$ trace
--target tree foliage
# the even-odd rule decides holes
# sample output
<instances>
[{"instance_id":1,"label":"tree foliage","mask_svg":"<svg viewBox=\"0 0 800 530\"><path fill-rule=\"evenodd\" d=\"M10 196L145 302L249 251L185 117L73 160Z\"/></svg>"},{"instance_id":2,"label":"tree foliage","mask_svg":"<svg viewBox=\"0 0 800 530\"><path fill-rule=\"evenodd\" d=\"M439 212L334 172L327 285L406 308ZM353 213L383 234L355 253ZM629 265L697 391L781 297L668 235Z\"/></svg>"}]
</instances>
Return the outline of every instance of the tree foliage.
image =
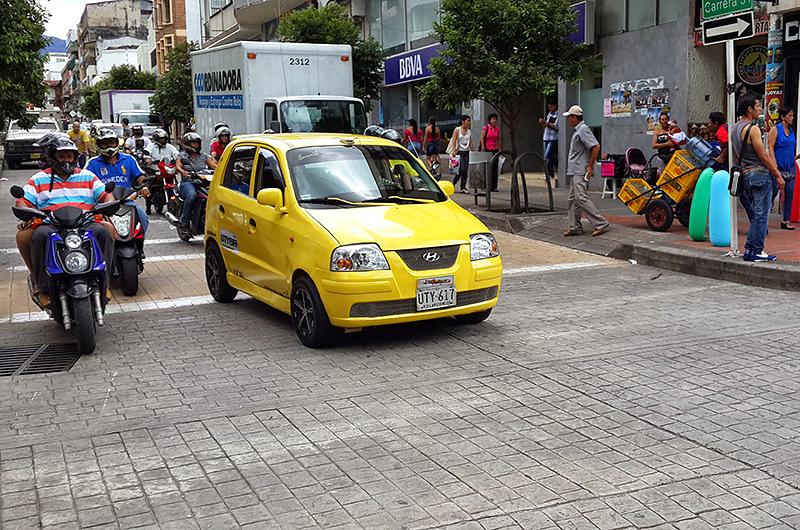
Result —
<instances>
[{"instance_id":1,"label":"tree foliage","mask_svg":"<svg viewBox=\"0 0 800 530\"><path fill-rule=\"evenodd\" d=\"M123 90L130 89L151 90L156 88L156 76L148 72L141 72L133 65L118 65L111 68L107 75L93 86L83 87L82 92L84 100L81 106L81 113L89 119L97 119L101 117L100 102L100 92L104 90Z\"/></svg>"},{"instance_id":2,"label":"tree foliage","mask_svg":"<svg viewBox=\"0 0 800 530\"><path fill-rule=\"evenodd\" d=\"M359 26L350 18L346 8L335 2L331 2L318 9L313 8L290 12L282 18L278 30L281 40L288 42L298 42L328 44L347 44L352 47L354 95L364 101L367 111L371 108L372 100L379 98L383 75L383 63L384 55L381 45L373 38L361 39Z\"/></svg>"},{"instance_id":3,"label":"tree foliage","mask_svg":"<svg viewBox=\"0 0 800 530\"><path fill-rule=\"evenodd\" d=\"M151 101L154 111L164 116L170 121L188 122L193 114L191 62L190 53L198 48L195 43L184 42L177 45L169 52L166 58L169 70L157 79L156 92Z\"/></svg>"},{"instance_id":4,"label":"tree foliage","mask_svg":"<svg viewBox=\"0 0 800 530\"><path fill-rule=\"evenodd\" d=\"M5 120L19 119L25 127L32 126L36 120L35 116L26 114L26 107L30 103L40 107L45 99L46 88L43 82L44 62L46 58L38 53L49 44L44 36L46 13L34 0L0 0L0 10L3 14L0 18L0 124Z\"/></svg>"},{"instance_id":5,"label":"tree foliage","mask_svg":"<svg viewBox=\"0 0 800 530\"><path fill-rule=\"evenodd\" d=\"M573 83L580 79L585 68L594 66L596 59L589 54L586 46L573 43L566 38L575 30L575 15L567 0L441 0L441 22L434 24L434 32L444 46L440 56L430 61L431 78L419 93L424 100L446 108L458 108L462 102L474 99L484 99L497 109L510 133L512 148L516 153L515 131L523 99L532 91L547 93L559 78Z\"/></svg>"}]
</instances>

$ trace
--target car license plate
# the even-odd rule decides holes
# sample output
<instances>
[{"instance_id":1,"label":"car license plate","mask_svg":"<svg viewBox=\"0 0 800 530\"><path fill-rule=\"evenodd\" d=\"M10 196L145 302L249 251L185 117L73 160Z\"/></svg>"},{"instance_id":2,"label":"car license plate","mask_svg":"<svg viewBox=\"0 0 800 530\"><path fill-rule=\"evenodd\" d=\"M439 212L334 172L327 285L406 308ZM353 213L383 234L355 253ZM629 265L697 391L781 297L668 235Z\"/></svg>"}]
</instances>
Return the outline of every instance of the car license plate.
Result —
<instances>
[{"instance_id":1,"label":"car license plate","mask_svg":"<svg viewBox=\"0 0 800 530\"><path fill-rule=\"evenodd\" d=\"M417 304L417 311L423 311L455 306L457 297L453 276L439 276L441 277L426 278L418 280L417 295L416 306Z\"/></svg>"},{"instance_id":2,"label":"car license plate","mask_svg":"<svg viewBox=\"0 0 800 530\"><path fill-rule=\"evenodd\" d=\"M31 152L30 157L32 160L36 160L40 158L41 157L41 153L35 152L37 153L32 153Z\"/></svg>"}]
</instances>

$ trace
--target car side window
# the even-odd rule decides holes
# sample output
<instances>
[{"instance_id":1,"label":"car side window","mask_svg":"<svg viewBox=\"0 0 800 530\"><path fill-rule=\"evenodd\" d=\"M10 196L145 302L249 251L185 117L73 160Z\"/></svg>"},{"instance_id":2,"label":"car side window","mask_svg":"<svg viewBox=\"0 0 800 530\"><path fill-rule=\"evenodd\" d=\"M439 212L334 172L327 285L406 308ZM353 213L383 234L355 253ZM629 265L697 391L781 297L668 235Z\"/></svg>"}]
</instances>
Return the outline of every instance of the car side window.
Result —
<instances>
[{"instance_id":1,"label":"car side window","mask_svg":"<svg viewBox=\"0 0 800 530\"><path fill-rule=\"evenodd\" d=\"M254 191L254 197L261 189L273 188L284 189L285 185L280 168L279 162L275 154L271 151L267 149L261 148L259 152Z\"/></svg>"},{"instance_id":2,"label":"car side window","mask_svg":"<svg viewBox=\"0 0 800 530\"><path fill-rule=\"evenodd\" d=\"M250 185L256 150L256 146L238 146L233 151L228 161L222 185L227 188L246 195L250 195Z\"/></svg>"}]
</instances>

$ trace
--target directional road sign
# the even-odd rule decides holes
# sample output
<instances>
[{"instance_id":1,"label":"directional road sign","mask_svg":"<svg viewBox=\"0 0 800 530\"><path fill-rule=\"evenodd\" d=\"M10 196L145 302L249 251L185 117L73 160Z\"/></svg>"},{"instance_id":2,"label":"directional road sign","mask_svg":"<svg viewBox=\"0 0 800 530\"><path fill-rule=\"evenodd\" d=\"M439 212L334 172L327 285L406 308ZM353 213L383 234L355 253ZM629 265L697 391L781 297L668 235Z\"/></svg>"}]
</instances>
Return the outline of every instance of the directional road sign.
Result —
<instances>
[{"instance_id":1,"label":"directional road sign","mask_svg":"<svg viewBox=\"0 0 800 530\"><path fill-rule=\"evenodd\" d=\"M706 46L712 44L752 37L754 34L754 20L753 11L742 13L733 16L715 19L703 22L703 41Z\"/></svg>"},{"instance_id":2,"label":"directional road sign","mask_svg":"<svg viewBox=\"0 0 800 530\"><path fill-rule=\"evenodd\" d=\"M706 20L741 12L748 11L753 9L753 0L702 0L702 18Z\"/></svg>"}]
</instances>

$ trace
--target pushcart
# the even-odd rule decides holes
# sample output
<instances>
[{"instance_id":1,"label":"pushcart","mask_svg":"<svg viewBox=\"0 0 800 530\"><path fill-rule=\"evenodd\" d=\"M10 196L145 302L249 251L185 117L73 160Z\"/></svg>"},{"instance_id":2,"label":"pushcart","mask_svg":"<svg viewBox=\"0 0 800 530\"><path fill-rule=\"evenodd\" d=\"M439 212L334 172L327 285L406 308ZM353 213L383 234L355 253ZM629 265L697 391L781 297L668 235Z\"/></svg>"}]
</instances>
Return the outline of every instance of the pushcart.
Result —
<instances>
[{"instance_id":1,"label":"pushcart","mask_svg":"<svg viewBox=\"0 0 800 530\"><path fill-rule=\"evenodd\" d=\"M639 215L644 214L647 224L653 231L668 231L676 217L683 226L688 226L692 195L696 184L704 165L699 162L686 150L680 150L675 152L656 182L655 186L651 186L644 178L632 178L627 180L617 196L633 213Z\"/></svg>"}]
</instances>

